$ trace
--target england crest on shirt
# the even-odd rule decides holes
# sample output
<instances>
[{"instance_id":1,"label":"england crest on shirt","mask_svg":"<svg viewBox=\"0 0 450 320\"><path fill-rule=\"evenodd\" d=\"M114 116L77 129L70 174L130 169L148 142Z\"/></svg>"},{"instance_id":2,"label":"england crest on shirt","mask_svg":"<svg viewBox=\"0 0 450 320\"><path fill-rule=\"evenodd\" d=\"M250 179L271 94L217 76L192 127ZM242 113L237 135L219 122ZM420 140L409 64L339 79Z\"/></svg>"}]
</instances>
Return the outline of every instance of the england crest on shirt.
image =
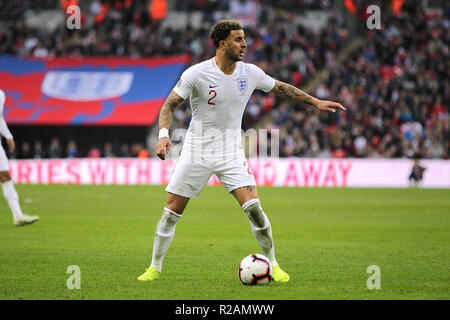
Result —
<instances>
[{"instance_id":1,"label":"england crest on shirt","mask_svg":"<svg viewBox=\"0 0 450 320\"><path fill-rule=\"evenodd\" d=\"M248 78L238 78L237 81L240 92L245 93L248 89Z\"/></svg>"}]
</instances>

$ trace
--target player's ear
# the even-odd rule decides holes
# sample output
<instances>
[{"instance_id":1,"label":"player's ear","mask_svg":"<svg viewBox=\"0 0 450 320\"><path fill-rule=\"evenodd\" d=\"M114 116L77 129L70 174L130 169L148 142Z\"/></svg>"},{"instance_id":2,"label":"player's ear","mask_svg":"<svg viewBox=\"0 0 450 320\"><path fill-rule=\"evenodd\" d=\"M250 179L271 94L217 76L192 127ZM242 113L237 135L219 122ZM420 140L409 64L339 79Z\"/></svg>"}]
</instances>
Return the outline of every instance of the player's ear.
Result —
<instances>
[{"instance_id":1,"label":"player's ear","mask_svg":"<svg viewBox=\"0 0 450 320\"><path fill-rule=\"evenodd\" d=\"M219 43L219 48L225 48L225 40L220 40Z\"/></svg>"}]
</instances>

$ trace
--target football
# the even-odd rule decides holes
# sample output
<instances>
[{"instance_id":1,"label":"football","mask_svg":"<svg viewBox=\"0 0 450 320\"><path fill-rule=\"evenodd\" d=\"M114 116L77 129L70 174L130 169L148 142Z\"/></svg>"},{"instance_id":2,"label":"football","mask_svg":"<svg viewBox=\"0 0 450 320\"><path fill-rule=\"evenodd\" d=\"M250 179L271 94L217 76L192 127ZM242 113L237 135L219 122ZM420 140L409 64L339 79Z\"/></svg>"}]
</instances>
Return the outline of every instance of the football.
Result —
<instances>
[{"instance_id":1,"label":"football","mask_svg":"<svg viewBox=\"0 0 450 320\"><path fill-rule=\"evenodd\" d=\"M259 285L268 284L272 280L273 274L273 268L268 258L263 255L259 254L251 254L243 258L239 266L239 277L241 281L244 285Z\"/></svg>"}]
</instances>

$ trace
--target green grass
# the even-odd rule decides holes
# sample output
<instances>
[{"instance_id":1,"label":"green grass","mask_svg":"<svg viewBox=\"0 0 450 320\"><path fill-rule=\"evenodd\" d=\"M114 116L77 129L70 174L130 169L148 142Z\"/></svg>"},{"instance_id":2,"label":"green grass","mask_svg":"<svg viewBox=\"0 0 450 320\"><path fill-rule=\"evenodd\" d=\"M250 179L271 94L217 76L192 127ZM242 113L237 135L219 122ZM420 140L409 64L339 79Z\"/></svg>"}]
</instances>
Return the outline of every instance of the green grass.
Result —
<instances>
[{"instance_id":1,"label":"green grass","mask_svg":"<svg viewBox=\"0 0 450 320\"><path fill-rule=\"evenodd\" d=\"M175 237L165 258L162 278L149 284L135 280L150 263L154 229L161 215L165 199L164 187L155 186L58 186L16 185L24 212L40 215L41 220L33 225L19 228L12 225L12 217L5 200L0 196L0 299L220 299L278 299L287 300L310 299L450 299L450 190L407 189L259 188L262 205L272 224L278 263L292 277L288 284L271 283L267 286L255 287L243 286L238 279L237 270L240 260L248 254L261 252L251 232L248 220L233 197L221 187L206 187L198 200L191 200L182 219L177 226ZM78 265L81 270L81 290L69 290L66 286L68 265ZM372 264L381 268L381 290L369 290L365 284L369 275L365 271Z\"/></svg>"}]
</instances>

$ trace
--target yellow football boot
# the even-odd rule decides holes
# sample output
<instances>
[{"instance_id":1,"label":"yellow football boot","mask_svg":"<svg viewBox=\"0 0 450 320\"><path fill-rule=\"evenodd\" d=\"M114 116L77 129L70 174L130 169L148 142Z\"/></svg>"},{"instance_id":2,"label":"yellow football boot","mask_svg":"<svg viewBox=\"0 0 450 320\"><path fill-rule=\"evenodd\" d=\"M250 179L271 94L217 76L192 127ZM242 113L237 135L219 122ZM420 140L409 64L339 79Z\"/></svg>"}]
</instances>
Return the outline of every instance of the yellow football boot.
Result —
<instances>
[{"instance_id":1,"label":"yellow football boot","mask_svg":"<svg viewBox=\"0 0 450 320\"><path fill-rule=\"evenodd\" d=\"M140 281L150 281L155 280L159 278L161 273L158 271L153 267L151 268L147 268L145 272L137 278Z\"/></svg>"},{"instance_id":2,"label":"yellow football boot","mask_svg":"<svg viewBox=\"0 0 450 320\"><path fill-rule=\"evenodd\" d=\"M273 280L277 282L288 282L290 279L289 275L285 272L278 266L273 266Z\"/></svg>"}]
</instances>

